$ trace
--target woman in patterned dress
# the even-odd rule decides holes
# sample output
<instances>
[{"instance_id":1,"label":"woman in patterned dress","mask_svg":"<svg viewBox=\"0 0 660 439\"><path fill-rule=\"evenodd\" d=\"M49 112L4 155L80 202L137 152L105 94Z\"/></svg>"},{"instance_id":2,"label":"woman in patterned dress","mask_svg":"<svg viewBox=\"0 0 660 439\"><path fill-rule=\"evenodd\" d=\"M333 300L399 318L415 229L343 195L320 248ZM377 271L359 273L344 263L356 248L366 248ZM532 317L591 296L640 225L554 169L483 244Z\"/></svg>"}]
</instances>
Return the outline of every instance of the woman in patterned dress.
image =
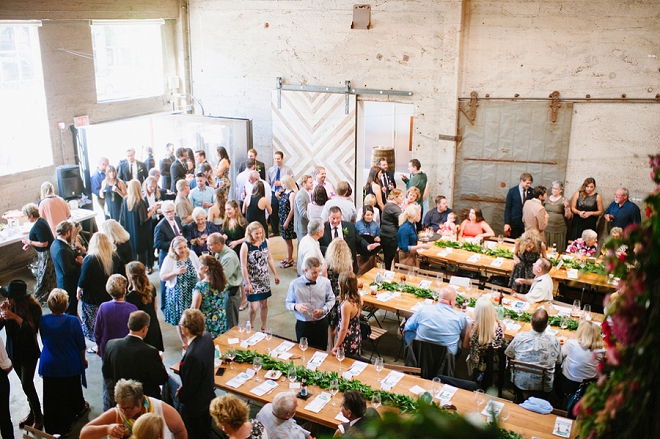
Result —
<instances>
[{"instance_id":1,"label":"woman in patterned dress","mask_svg":"<svg viewBox=\"0 0 660 439\"><path fill-rule=\"evenodd\" d=\"M199 309L205 317L205 324L206 330L215 338L227 331L227 322L225 310L225 303L227 299L227 294L225 290L227 283L222 266L216 258L210 255L202 255L199 259L198 275L201 280L196 284L193 290L193 295L191 308Z\"/></svg>"},{"instance_id":2,"label":"woman in patterned dress","mask_svg":"<svg viewBox=\"0 0 660 439\"><path fill-rule=\"evenodd\" d=\"M252 327L256 327L254 323L257 311L259 308L262 323L261 330L265 330L267 323L268 308L267 299L271 296L270 283L268 272L269 266L273 273L276 285L279 284L279 278L277 274L272 256L269 250L263 225L259 221L254 221L248 225L245 236L247 240L241 245L240 257L242 272L245 284L245 288L247 299L250 304L249 319Z\"/></svg>"},{"instance_id":3,"label":"woman in patterned dress","mask_svg":"<svg viewBox=\"0 0 660 439\"><path fill-rule=\"evenodd\" d=\"M33 203L29 203L22 207L23 214L27 217L29 222L33 223L29 236L23 239L23 249L27 250L30 246L34 247L38 257L36 283L34 294L35 299L41 303L45 302L53 288L57 287L54 265L49 251L54 238L49 225L45 219L40 217L38 206Z\"/></svg>"},{"instance_id":4,"label":"woman in patterned dress","mask_svg":"<svg viewBox=\"0 0 660 439\"><path fill-rule=\"evenodd\" d=\"M515 280L519 278L528 279L533 279L535 276L533 272L533 264L541 257L546 258L546 247L538 233L534 230L530 230L522 234L514 247L514 267L513 272L510 278L510 282L509 287L513 289L515 293L526 294L529 290L531 285L515 283Z\"/></svg>"},{"instance_id":5,"label":"woman in patterned dress","mask_svg":"<svg viewBox=\"0 0 660 439\"><path fill-rule=\"evenodd\" d=\"M566 220L572 219L572 212L570 208L570 201L563 196L563 183L555 180L552 184L551 194L545 199L545 207L549 216L547 228L544 230L546 246L550 247L556 243L557 254L561 254L565 252L567 241L567 229Z\"/></svg>"},{"instance_id":6,"label":"woman in patterned dress","mask_svg":"<svg viewBox=\"0 0 660 439\"><path fill-rule=\"evenodd\" d=\"M263 424L259 421L255 419L249 419L249 409L248 404L230 393L214 398L210 405L210 414L217 425L229 438L254 439L262 439L268 437L267 433Z\"/></svg>"},{"instance_id":7,"label":"woman in patterned dress","mask_svg":"<svg viewBox=\"0 0 660 439\"><path fill-rule=\"evenodd\" d=\"M292 177L288 175L281 177L281 182L285 190L280 196L279 201L279 217L280 233L286 244L287 250L287 258L282 261L280 265L281 268L287 268L294 265L293 257L293 239L297 238L294 227L294 204L297 193L297 187Z\"/></svg>"},{"instance_id":8,"label":"woman in patterned dress","mask_svg":"<svg viewBox=\"0 0 660 439\"><path fill-rule=\"evenodd\" d=\"M339 274L348 271L352 271L353 263L351 252L346 241L339 239L334 239L329 245L326 251L325 257L326 259L328 279L330 280L332 289L335 296L335 303L328 315L328 340L330 340L330 346L332 349L339 321L338 313L340 289L339 280Z\"/></svg>"},{"instance_id":9,"label":"woman in patterned dress","mask_svg":"<svg viewBox=\"0 0 660 439\"><path fill-rule=\"evenodd\" d=\"M471 349L467 361L468 369L468 373L475 376L482 372L486 371L486 357L480 355L481 351L486 349L490 346L496 349L502 347L504 329L502 324L497 318L497 313L493 304L490 298L483 296L477 300L474 313L474 324L471 324L466 331L467 335L463 342L463 347ZM498 361L496 355L494 361Z\"/></svg>"},{"instance_id":10,"label":"woman in patterned dress","mask_svg":"<svg viewBox=\"0 0 660 439\"><path fill-rule=\"evenodd\" d=\"M224 218L225 214L224 207L227 200L229 191L231 186L231 181L229 177L230 163L231 163L226 149L222 146L218 146L216 150L217 151L218 163L214 171L216 176L216 186L218 190L216 194L218 200L217 204L218 208L218 218Z\"/></svg>"},{"instance_id":11,"label":"woman in patterned dress","mask_svg":"<svg viewBox=\"0 0 660 439\"><path fill-rule=\"evenodd\" d=\"M339 275L340 295L340 305L338 310L339 320L339 328L336 345L331 349L334 356L339 346L344 347L345 355L359 356L362 354L361 345L362 340L361 338L360 317L362 310L362 300L359 294L357 284L357 276L351 271L344 271Z\"/></svg>"},{"instance_id":12,"label":"woman in patterned dress","mask_svg":"<svg viewBox=\"0 0 660 439\"><path fill-rule=\"evenodd\" d=\"M199 261L196 254L188 249L186 242L186 238L179 236L172 240L169 251L163 262L160 272L160 277L161 281L166 283L164 318L166 322L175 326L185 350L187 347L187 340L184 339L179 326L181 316L184 310L190 308L192 301L192 292L198 280L196 271L199 265Z\"/></svg>"}]
</instances>

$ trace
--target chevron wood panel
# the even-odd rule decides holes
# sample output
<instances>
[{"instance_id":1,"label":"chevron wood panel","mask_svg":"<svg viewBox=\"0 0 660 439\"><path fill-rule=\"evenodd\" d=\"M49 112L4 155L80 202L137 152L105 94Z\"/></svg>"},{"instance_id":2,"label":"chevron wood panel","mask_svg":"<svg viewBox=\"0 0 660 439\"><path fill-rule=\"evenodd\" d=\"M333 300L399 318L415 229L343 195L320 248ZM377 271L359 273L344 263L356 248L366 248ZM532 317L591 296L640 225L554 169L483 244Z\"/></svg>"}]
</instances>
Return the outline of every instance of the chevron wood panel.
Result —
<instances>
[{"instance_id":1,"label":"chevron wood panel","mask_svg":"<svg viewBox=\"0 0 660 439\"><path fill-rule=\"evenodd\" d=\"M305 174L310 174L315 166L322 166L326 168L327 178L335 187L338 181L345 180L355 189L355 164L356 146L355 141L356 119L356 99L354 95L349 96L349 114L345 114L345 96L340 94L287 91L281 91L281 108L277 109L277 91L273 91L271 104L272 112L273 150L285 152L285 164L292 168L296 179Z\"/></svg>"}]
</instances>

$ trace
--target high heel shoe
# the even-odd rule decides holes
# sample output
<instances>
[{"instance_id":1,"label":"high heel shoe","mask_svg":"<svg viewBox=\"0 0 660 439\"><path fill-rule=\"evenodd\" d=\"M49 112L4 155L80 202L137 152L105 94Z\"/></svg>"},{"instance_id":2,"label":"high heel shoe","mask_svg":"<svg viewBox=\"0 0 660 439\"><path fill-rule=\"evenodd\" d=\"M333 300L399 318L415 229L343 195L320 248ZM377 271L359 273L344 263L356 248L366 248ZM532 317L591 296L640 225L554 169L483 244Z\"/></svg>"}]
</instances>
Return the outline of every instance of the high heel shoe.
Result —
<instances>
[{"instance_id":1,"label":"high heel shoe","mask_svg":"<svg viewBox=\"0 0 660 439\"><path fill-rule=\"evenodd\" d=\"M43 415L35 415L35 419L34 421L33 428L37 429L38 430L43 430L44 424L44 419Z\"/></svg>"},{"instance_id":2,"label":"high heel shoe","mask_svg":"<svg viewBox=\"0 0 660 439\"><path fill-rule=\"evenodd\" d=\"M35 417L34 413L31 410L30 413L23 419L19 422L19 428L23 428L25 425L32 426L33 426Z\"/></svg>"}]
</instances>

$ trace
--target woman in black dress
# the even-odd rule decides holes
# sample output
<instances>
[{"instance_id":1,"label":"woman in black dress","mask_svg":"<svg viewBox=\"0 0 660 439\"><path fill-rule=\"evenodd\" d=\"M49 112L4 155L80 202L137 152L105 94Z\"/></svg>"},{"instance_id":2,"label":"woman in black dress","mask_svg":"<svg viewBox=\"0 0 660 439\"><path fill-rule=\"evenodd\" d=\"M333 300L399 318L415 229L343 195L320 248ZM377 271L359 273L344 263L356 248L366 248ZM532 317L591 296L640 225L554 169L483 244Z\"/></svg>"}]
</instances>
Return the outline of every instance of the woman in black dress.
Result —
<instances>
[{"instance_id":1,"label":"woman in black dress","mask_svg":"<svg viewBox=\"0 0 660 439\"><path fill-rule=\"evenodd\" d=\"M137 260L146 264L146 252L149 244L150 222L151 217L156 213L158 206L148 209L146 204L142 195L141 186L139 180L131 180L128 184L127 195L122 201L122 207L119 222L129 234L133 250L133 260ZM154 250L152 245L151 251Z\"/></svg>"},{"instance_id":2,"label":"woman in black dress","mask_svg":"<svg viewBox=\"0 0 660 439\"><path fill-rule=\"evenodd\" d=\"M164 347L161 330L158 319L156 307L156 289L150 282L146 274L145 266L137 261L129 263L126 267L126 275L129 285L129 292L126 296L126 301L135 305L138 309L147 313L150 317L150 324L147 334L144 339L146 343L157 348L160 352L164 351Z\"/></svg>"},{"instance_id":3,"label":"woman in black dress","mask_svg":"<svg viewBox=\"0 0 660 439\"><path fill-rule=\"evenodd\" d=\"M574 240L580 238L584 230L590 229L596 231L597 227L598 219L604 212L602 198L596 191L596 183L594 178L588 177L583 183L579 191L574 194L571 203L571 210L573 214L572 234L569 239Z\"/></svg>"},{"instance_id":4,"label":"woman in black dress","mask_svg":"<svg viewBox=\"0 0 660 439\"><path fill-rule=\"evenodd\" d=\"M115 167L109 164L106 169L106 177L102 183L99 195L101 198L105 198L105 206L107 215L114 220L118 220L120 215L123 198L126 196L126 186L124 182L117 177L117 172Z\"/></svg>"},{"instance_id":5,"label":"woman in black dress","mask_svg":"<svg viewBox=\"0 0 660 439\"><path fill-rule=\"evenodd\" d=\"M133 251L129 234L118 222L112 219L110 219L103 222L100 227L100 231L109 236L116 247L116 252L124 265L127 264L133 260Z\"/></svg>"},{"instance_id":6,"label":"woman in black dress","mask_svg":"<svg viewBox=\"0 0 660 439\"><path fill-rule=\"evenodd\" d=\"M270 198L265 197L265 190L263 182L258 181L254 184L249 204L247 205L246 218L248 223L256 221L262 224L264 231L268 230L265 213L267 211L269 215L272 213L272 208L270 202Z\"/></svg>"},{"instance_id":7,"label":"woman in black dress","mask_svg":"<svg viewBox=\"0 0 660 439\"><path fill-rule=\"evenodd\" d=\"M5 328L6 332L7 353L20 380L30 406L30 414L18 423L21 429L26 425L32 426L40 430L43 429L43 415L38 395L34 383L34 375L40 354L40 350L37 338L42 312L41 306L28 291L25 282L21 280L12 280L6 288L0 288L0 294L7 299L1 304L0 329Z\"/></svg>"},{"instance_id":8,"label":"woman in black dress","mask_svg":"<svg viewBox=\"0 0 660 439\"><path fill-rule=\"evenodd\" d=\"M144 199L148 210L156 208L157 213L162 205L162 199L160 190L158 188L156 177L150 176L144 182L142 187ZM147 248L145 256L146 260L147 274L152 274L155 259L154 254L154 235L155 229L162 216L156 213L148 220L150 231L147 235Z\"/></svg>"},{"instance_id":9,"label":"woman in black dress","mask_svg":"<svg viewBox=\"0 0 660 439\"><path fill-rule=\"evenodd\" d=\"M23 250L28 250L30 246L34 247L38 257L36 283L34 295L38 302L45 302L51 290L57 286L54 265L49 251L54 238L48 222L44 219L40 217L38 206L32 202L22 207L23 213L33 225L27 238L23 238Z\"/></svg>"},{"instance_id":10,"label":"woman in black dress","mask_svg":"<svg viewBox=\"0 0 660 439\"><path fill-rule=\"evenodd\" d=\"M245 232L248 223L240 210L238 203L234 200L229 200L225 206L225 218L222 224L222 232L224 233L225 243L236 252L239 257L241 245L245 240Z\"/></svg>"}]
</instances>

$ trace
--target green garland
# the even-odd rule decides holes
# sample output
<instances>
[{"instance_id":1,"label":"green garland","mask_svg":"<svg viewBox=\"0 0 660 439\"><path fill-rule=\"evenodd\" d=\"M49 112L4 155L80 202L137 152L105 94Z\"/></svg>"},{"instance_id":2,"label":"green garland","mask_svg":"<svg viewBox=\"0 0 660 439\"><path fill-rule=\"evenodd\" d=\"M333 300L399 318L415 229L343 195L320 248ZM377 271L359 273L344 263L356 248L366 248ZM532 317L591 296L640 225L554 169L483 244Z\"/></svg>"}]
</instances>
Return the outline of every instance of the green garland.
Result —
<instances>
[{"instance_id":1,"label":"green garland","mask_svg":"<svg viewBox=\"0 0 660 439\"><path fill-rule=\"evenodd\" d=\"M517 312L513 310L505 308L504 311L504 316L507 318L518 321L527 322L531 322L531 314L525 312L520 316L518 316ZM561 323L561 316L548 316L548 325L556 327L560 327ZM568 317L568 324L567 329L571 331L576 331L579 325L579 322Z\"/></svg>"},{"instance_id":2,"label":"green garland","mask_svg":"<svg viewBox=\"0 0 660 439\"><path fill-rule=\"evenodd\" d=\"M434 243L435 246L442 248L453 248L460 249L493 257L499 257L507 259L513 259L514 255L512 251L510 250L498 248L488 249L484 250L481 244L475 244L467 242L460 243L452 241L445 241L439 240Z\"/></svg>"},{"instance_id":3,"label":"green garland","mask_svg":"<svg viewBox=\"0 0 660 439\"><path fill-rule=\"evenodd\" d=\"M588 261L583 261L578 259L568 258L559 258L555 259L551 257L549 260L553 266L557 266L561 260L563 263L563 267L566 267L568 269L577 269L583 273L594 273L600 275L606 275L606 269L604 265L595 263Z\"/></svg>"}]
</instances>

